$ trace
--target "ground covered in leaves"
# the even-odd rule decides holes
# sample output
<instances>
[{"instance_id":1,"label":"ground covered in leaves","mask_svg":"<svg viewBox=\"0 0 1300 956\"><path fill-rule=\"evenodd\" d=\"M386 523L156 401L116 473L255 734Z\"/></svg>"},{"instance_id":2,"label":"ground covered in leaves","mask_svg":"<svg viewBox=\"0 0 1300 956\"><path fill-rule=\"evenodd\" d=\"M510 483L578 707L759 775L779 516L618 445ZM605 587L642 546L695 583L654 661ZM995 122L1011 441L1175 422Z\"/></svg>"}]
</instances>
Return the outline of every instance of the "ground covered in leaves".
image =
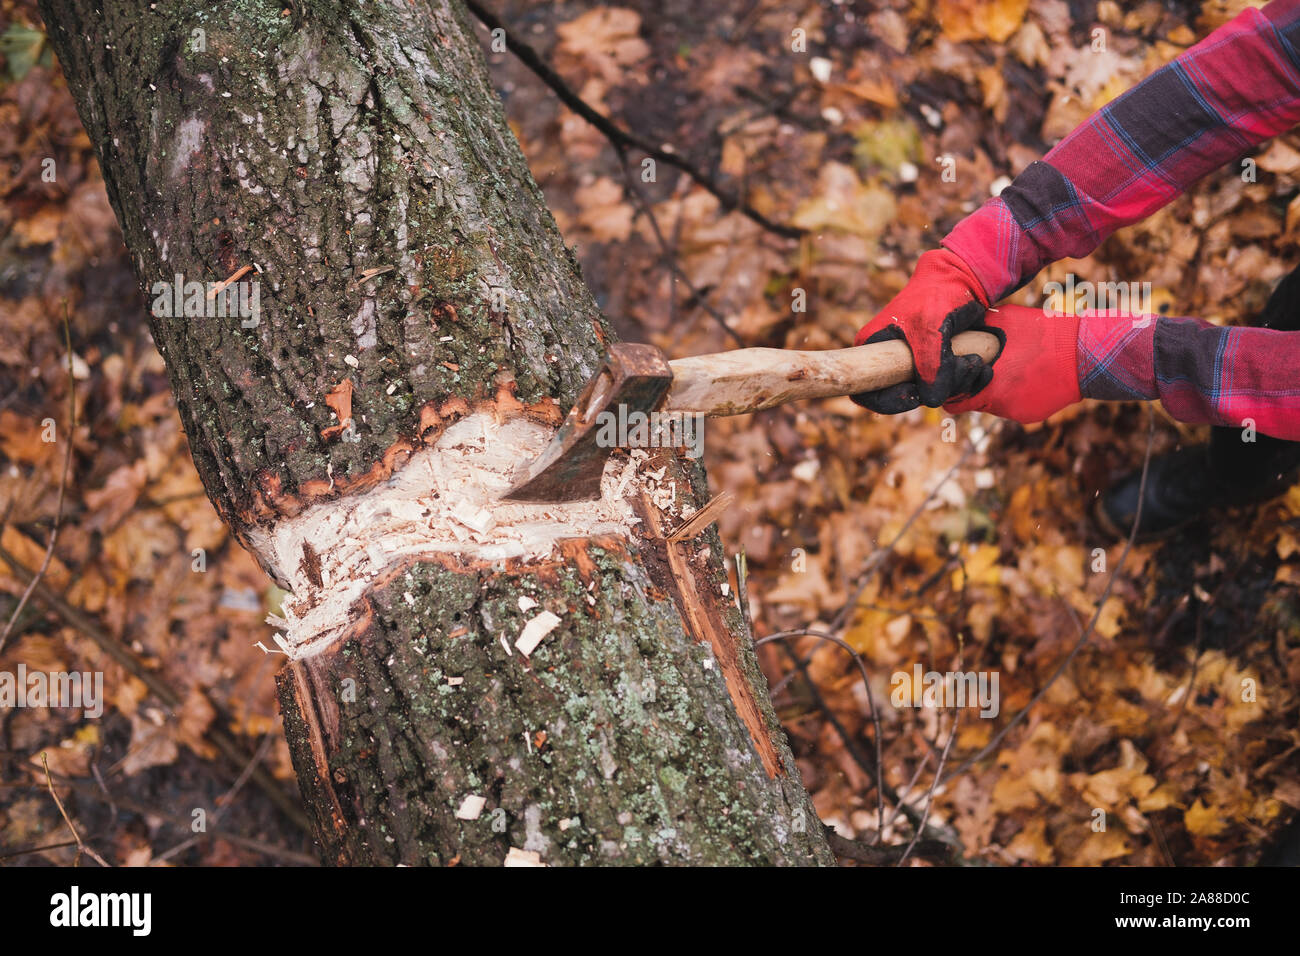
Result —
<instances>
[{"instance_id":1,"label":"ground covered in leaves","mask_svg":"<svg viewBox=\"0 0 1300 956\"><path fill-rule=\"evenodd\" d=\"M712 489L736 494L719 521L727 550L746 554L745 587L757 636L806 631L836 635L863 656L871 695L850 653L813 635L792 633L759 651L819 814L846 837L906 844L919 814L967 860L1006 864L1252 864L1299 810L1300 488L1254 513L1211 515L1170 542L1131 549L1095 530L1087 511L1109 479L1140 465L1149 442L1146 412L1138 406L1083 404L1036 428L927 410L881 419L838 399L709 423L705 451ZM772 222L805 231L797 240L764 228L667 163L617 151L508 52L489 55L514 130L602 305L625 337L656 342L677 356L742 346L840 348L903 285L918 254L1092 111L1238 12L1241 2L1115 4L1050 0L804 3L510 3L493 10L599 113L688 162ZM66 442L45 442L46 420L76 425L58 535L49 567L0 652L0 670L104 670L107 700L101 720L59 710L0 710L0 861L70 863L75 853L40 759L84 840L111 863L299 863L311 844L282 795L297 796L274 702L268 614L280 596L222 527L202 494L96 164L31 3L0 0L0 457L0 619L8 624L59 514ZM1016 296L1031 305L1049 280L1150 281L1157 310L1246 323L1299 258L1300 138L1286 136L1256 153L1253 177L1228 167L1144 223L1115 235L1089 259L1059 262ZM922 670L998 672L999 714L892 705L892 675ZM1157 412L1153 453L1205 439ZM870 702L879 714L886 800L881 833ZM150 679L176 697L173 720ZM73 353L62 343L65 300ZM191 831L201 809L210 834Z\"/></svg>"}]
</instances>

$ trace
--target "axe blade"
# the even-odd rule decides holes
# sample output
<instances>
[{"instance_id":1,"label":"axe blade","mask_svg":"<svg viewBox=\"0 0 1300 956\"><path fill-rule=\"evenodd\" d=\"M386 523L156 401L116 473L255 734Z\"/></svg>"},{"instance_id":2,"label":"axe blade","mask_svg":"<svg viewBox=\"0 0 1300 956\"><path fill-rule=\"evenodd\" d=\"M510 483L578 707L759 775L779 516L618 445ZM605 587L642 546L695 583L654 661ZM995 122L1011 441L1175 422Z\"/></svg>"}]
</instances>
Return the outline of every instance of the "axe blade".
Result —
<instances>
[{"instance_id":1,"label":"axe blade","mask_svg":"<svg viewBox=\"0 0 1300 956\"><path fill-rule=\"evenodd\" d=\"M616 343L610 347L600 370L589 380L550 443L504 496L505 500L555 503L596 499L600 496L600 482L611 451L617 445L599 440L603 413L617 414L622 406L625 415L638 411L651 413L672 384L673 372L661 349L651 345Z\"/></svg>"}]
</instances>

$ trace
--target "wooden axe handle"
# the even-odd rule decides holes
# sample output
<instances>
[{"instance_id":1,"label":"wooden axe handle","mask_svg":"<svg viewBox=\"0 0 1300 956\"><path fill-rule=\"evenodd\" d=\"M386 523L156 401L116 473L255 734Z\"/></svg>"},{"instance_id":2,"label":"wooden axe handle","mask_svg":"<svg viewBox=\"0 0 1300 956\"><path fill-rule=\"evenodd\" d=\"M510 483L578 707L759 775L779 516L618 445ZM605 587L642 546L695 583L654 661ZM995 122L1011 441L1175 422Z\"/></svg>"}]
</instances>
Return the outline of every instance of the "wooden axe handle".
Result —
<instances>
[{"instance_id":1,"label":"wooden axe handle","mask_svg":"<svg viewBox=\"0 0 1300 956\"><path fill-rule=\"evenodd\" d=\"M910 381L915 375L912 353L905 341L897 340L835 350L803 351L766 348L750 348L672 360L673 384L660 410L718 416L748 413L803 399L845 396ZM988 332L967 331L952 338L954 354L978 354L989 363L999 351L999 340Z\"/></svg>"}]
</instances>

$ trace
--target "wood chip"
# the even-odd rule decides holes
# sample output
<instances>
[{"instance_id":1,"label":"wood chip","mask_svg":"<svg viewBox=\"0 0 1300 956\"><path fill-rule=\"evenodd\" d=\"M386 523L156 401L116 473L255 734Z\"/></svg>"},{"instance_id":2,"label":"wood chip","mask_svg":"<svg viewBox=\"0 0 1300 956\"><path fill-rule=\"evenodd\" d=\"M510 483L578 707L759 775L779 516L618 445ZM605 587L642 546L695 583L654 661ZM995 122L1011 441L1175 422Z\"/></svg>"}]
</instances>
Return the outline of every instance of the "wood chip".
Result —
<instances>
[{"instance_id":1,"label":"wood chip","mask_svg":"<svg viewBox=\"0 0 1300 956\"><path fill-rule=\"evenodd\" d=\"M675 531L668 538L669 542L675 543L695 537L702 532L719 517L731 503L735 496L731 491L724 491L713 498L689 518Z\"/></svg>"},{"instance_id":2,"label":"wood chip","mask_svg":"<svg viewBox=\"0 0 1300 956\"><path fill-rule=\"evenodd\" d=\"M503 863L504 867L542 867L548 865L541 861L540 854L535 851L527 851L511 847Z\"/></svg>"},{"instance_id":3,"label":"wood chip","mask_svg":"<svg viewBox=\"0 0 1300 956\"><path fill-rule=\"evenodd\" d=\"M515 647L525 656L529 656L546 636L560 624L560 618L549 611L542 611L539 615L530 620L525 626L515 643Z\"/></svg>"},{"instance_id":4,"label":"wood chip","mask_svg":"<svg viewBox=\"0 0 1300 956\"><path fill-rule=\"evenodd\" d=\"M230 285L252 270L252 265L245 265L239 269L226 279L210 288L205 297L210 300L214 299Z\"/></svg>"},{"instance_id":5,"label":"wood chip","mask_svg":"<svg viewBox=\"0 0 1300 956\"><path fill-rule=\"evenodd\" d=\"M478 819L485 805L486 801L485 797L477 795L467 795L463 800L455 815L456 819L467 820L474 820Z\"/></svg>"},{"instance_id":6,"label":"wood chip","mask_svg":"<svg viewBox=\"0 0 1300 956\"><path fill-rule=\"evenodd\" d=\"M391 265L387 266L364 269L355 279L352 285L353 288L357 288L362 284L375 277L392 271L395 267Z\"/></svg>"}]
</instances>

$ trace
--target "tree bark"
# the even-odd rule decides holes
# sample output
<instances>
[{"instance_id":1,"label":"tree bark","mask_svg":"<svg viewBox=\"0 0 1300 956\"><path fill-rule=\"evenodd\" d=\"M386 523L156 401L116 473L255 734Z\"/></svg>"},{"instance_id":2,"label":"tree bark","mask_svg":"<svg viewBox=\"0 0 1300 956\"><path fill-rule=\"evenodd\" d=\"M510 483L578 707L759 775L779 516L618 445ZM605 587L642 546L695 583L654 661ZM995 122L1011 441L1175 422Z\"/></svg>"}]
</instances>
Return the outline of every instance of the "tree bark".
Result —
<instances>
[{"instance_id":1,"label":"tree bark","mask_svg":"<svg viewBox=\"0 0 1300 956\"><path fill-rule=\"evenodd\" d=\"M230 318L150 315L197 468L211 499L239 539L288 591L280 637L291 658L278 679L289 744L326 861L353 864L499 864L509 856L553 865L638 862L807 864L833 862L772 708L743 623L725 589L724 556L715 532L675 545L666 538L706 493L702 469L678 452L613 456L601 501L564 508L499 502L514 467L542 447L611 338L510 133L467 16L458 1L242 3L41 0L50 35L103 168L105 182L145 294L154 303L157 283L221 281L241 271L261 289L257 324ZM554 619L559 621L527 656L516 642Z\"/></svg>"}]
</instances>

